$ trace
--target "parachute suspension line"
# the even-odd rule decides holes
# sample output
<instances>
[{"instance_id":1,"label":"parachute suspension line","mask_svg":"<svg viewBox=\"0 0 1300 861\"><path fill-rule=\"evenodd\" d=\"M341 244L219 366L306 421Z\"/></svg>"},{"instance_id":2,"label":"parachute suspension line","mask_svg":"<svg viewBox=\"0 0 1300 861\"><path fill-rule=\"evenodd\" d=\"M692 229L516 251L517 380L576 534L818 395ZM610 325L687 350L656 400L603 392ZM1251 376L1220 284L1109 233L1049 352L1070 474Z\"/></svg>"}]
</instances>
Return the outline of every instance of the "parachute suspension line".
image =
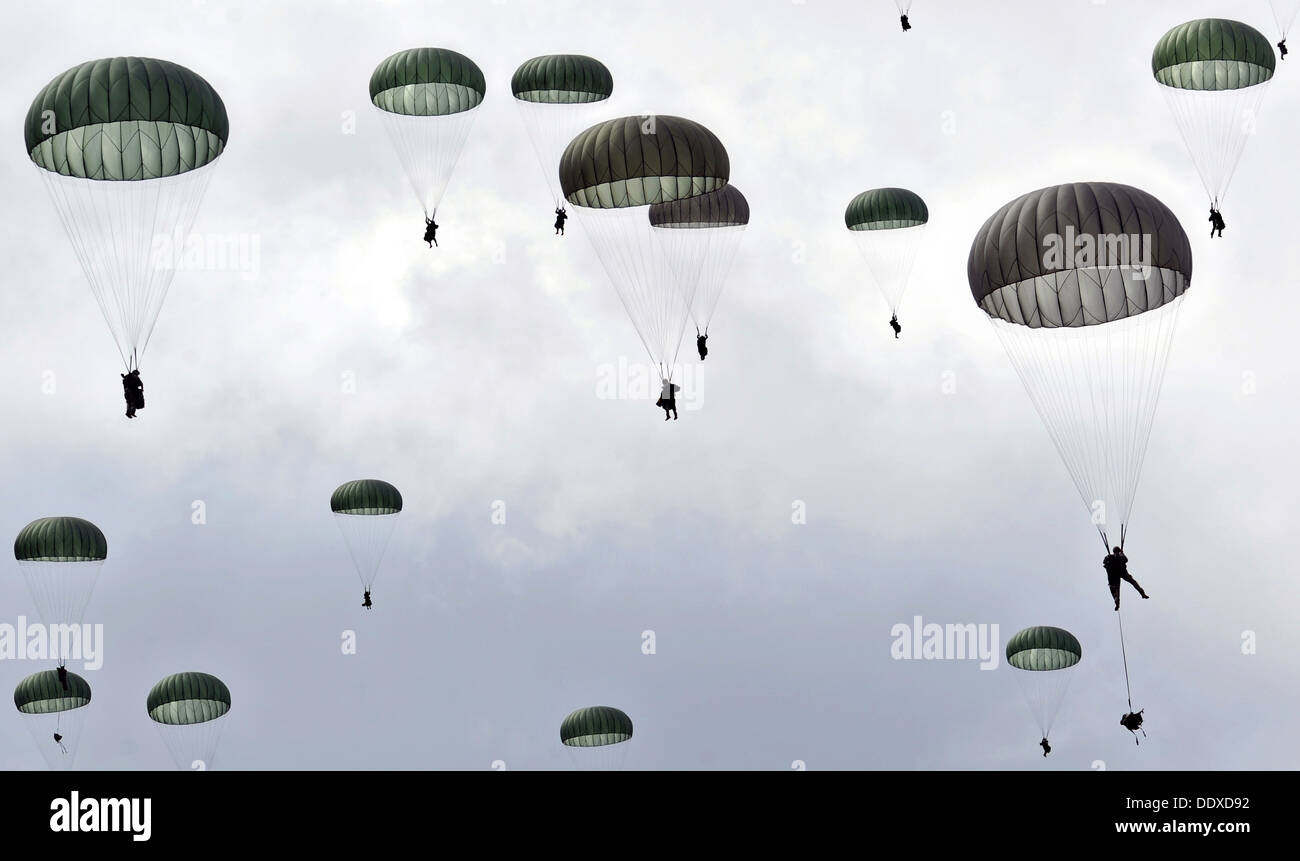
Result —
<instances>
[{"instance_id":1,"label":"parachute suspension line","mask_svg":"<svg viewBox=\"0 0 1300 861\"><path fill-rule=\"evenodd\" d=\"M730 272L746 230L744 225L716 226L652 227L652 233L662 251L694 324L705 331L718 305Z\"/></svg>"},{"instance_id":2,"label":"parachute suspension line","mask_svg":"<svg viewBox=\"0 0 1300 861\"><path fill-rule=\"evenodd\" d=\"M434 217L477 117L478 109L477 105L466 110L440 116L425 116L397 114L375 107L391 140L405 174L427 218Z\"/></svg>"},{"instance_id":3,"label":"parachute suspension line","mask_svg":"<svg viewBox=\"0 0 1300 861\"><path fill-rule=\"evenodd\" d=\"M616 210L604 210L576 207L582 213L579 217L646 351L652 366L658 366L664 379L672 378L669 369L675 367L689 311L677 287L662 250L651 233L647 206Z\"/></svg>"},{"instance_id":4,"label":"parachute suspension line","mask_svg":"<svg viewBox=\"0 0 1300 861\"><path fill-rule=\"evenodd\" d=\"M38 168L91 288L117 345L121 359L129 372L138 367L177 268L185 263L185 244L215 167L215 163L175 176L138 180L94 180L65 176Z\"/></svg>"},{"instance_id":5,"label":"parachute suspension line","mask_svg":"<svg viewBox=\"0 0 1300 861\"><path fill-rule=\"evenodd\" d=\"M1131 687L1127 663L1126 650L1122 621L1122 612L1117 610L1117 618L1119 625L1123 663L1125 675L1127 700L1130 712L1132 711Z\"/></svg>"},{"instance_id":6,"label":"parachute suspension line","mask_svg":"<svg viewBox=\"0 0 1300 861\"><path fill-rule=\"evenodd\" d=\"M909 285L916 258L927 234L927 224L893 229L851 231L860 253L866 263L870 279L890 309L891 314L897 315Z\"/></svg>"},{"instance_id":7,"label":"parachute suspension line","mask_svg":"<svg viewBox=\"0 0 1300 861\"><path fill-rule=\"evenodd\" d=\"M48 626L61 624L80 625L94 590L104 560L69 562L54 562L30 560L20 560L18 565L42 622ZM61 662L66 657L60 655Z\"/></svg>"},{"instance_id":8,"label":"parachute suspension line","mask_svg":"<svg viewBox=\"0 0 1300 861\"><path fill-rule=\"evenodd\" d=\"M1254 124L1270 82L1226 91L1207 91L1185 90L1158 84L1166 99L1187 149L1197 169L1207 194L1217 209L1224 198L1240 161L1245 145L1254 132Z\"/></svg>"},{"instance_id":9,"label":"parachute suspension line","mask_svg":"<svg viewBox=\"0 0 1300 861\"><path fill-rule=\"evenodd\" d=\"M1293 0L1270 0L1270 7L1278 30L1281 34L1282 41L1286 41L1289 31L1295 20L1297 14L1300 10L1300 3Z\"/></svg>"},{"instance_id":10,"label":"parachute suspension line","mask_svg":"<svg viewBox=\"0 0 1300 861\"><path fill-rule=\"evenodd\" d=\"M1103 506L1098 529L1106 542L1106 523L1127 523L1149 437L1177 317L1178 298L1168 306L1104 325L1073 328L1035 329L990 318L1085 505L1096 515L1098 505ZM1077 277L1093 278L1110 293L1110 279L1122 277L1116 270L1077 273ZM1162 273L1153 269L1151 277L1162 277Z\"/></svg>"},{"instance_id":11,"label":"parachute suspension line","mask_svg":"<svg viewBox=\"0 0 1300 861\"><path fill-rule=\"evenodd\" d=\"M515 98L516 104L556 208L567 203L562 193L558 175L560 159L569 142L592 123L596 111L601 109L603 101L560 104L527 101Z\"/></svg>"}]
</instances>

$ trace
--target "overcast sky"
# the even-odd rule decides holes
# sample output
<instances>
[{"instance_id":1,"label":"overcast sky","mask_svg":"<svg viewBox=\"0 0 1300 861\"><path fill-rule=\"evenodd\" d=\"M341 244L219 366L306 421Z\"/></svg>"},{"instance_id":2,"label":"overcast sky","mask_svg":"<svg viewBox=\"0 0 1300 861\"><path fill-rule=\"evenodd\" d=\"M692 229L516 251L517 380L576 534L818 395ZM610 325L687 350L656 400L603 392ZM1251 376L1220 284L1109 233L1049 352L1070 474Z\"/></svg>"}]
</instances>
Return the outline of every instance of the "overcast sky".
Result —
<instances>
[{"instance_id":1,"label":"overcast sky","mask_svg":"<svg viewBox=\"0 0 1300 861\"><path fill-rule=\"evenodd\" d=\"M0 316L10 380L3 433L0 536L48 514L84 516L104 529L110 551L86 618L105 625L106 644L77 764L88 769L154 769L172 765L143 705L150 686L168 673L198 669L225 679L234 697L215 767L232 769L536 769L569 768L557 725L576 706L617 705L636 722L625 767L658 769L914 769L1299 768L1294 516L1297 406L1294 144L1300 57L1281 66L1225 205L1226 239L1208 242L1204 191L1149 69L1152 45L1169 27L1194 17L1235 14L1277 40L1267 1L916 0L907 35L890 0L583 2L170 2L13 7L6 15L0 94L10 145L0 148L0 251L8 262ZM1124 599L1135 705L1146 708L1148 737L1139 748L1116 722L1127 706L1115 619L1089 517L990 325L971 300L964 267L975 231L1001 204L1041 186L1090 179L1134 183L1170 205L1192 237L1195 264L1129 532L1132 569L1153 600ZM668 425L649 402L597 398L601 370L645 353L585 235L552 236L549 193L509 91L510 74L525 58L586 52L610 66L616 89L604 118L652 111L705 123L724 141L753 218L716 317L697 402ZM167 58L201 73L225 99L232 133L194 229L258 242L258 271L178 273L143 364L149 406L134 422L123 418L118 355L48 195L20 143L29 101L52 76L85 60L122 54ZM439 250L420 243L421 214L366 93L371 69L387 55L418 44L454 48L481 65L489 91L440 211ZM1035 723L1009 668L985 673L972 661L894 661L890 629L919 615L927 622L1000 625L1001 640L1034 623L1069 628L1085 649L1044 761ZM905 302L899 342L842 219L854 194L878 186L908 186L928 200L932 223ZM364 476L393 481L406 500L368 611L327 500L339 482ZM0 767L39 768L44 764L11 710ZM15 564L0 582L0 623L36 614ZM49 663L0 661L4 690ZM340 637L353 630L360 653L341 655ZM1241 653L1245 631L1257 633L1258 654ZM194 501L206 504L207 524L190 523ZM642 632L655 632L656 654L642 654ZM791 523L795 501L806 503L807 524Z\"/></svg>"}]
</instances>

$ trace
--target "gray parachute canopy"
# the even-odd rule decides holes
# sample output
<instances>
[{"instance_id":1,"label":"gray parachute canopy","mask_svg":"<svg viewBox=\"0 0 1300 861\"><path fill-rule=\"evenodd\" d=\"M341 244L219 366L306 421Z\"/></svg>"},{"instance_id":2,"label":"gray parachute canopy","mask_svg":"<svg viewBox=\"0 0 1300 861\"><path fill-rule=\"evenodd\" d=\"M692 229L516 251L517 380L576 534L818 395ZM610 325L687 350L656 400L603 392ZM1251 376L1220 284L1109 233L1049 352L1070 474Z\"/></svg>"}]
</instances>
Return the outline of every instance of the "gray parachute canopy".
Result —
<instances>
[{"instance_id":1,"label":"gray parachute canopy","mask_svg":"<svg viewBox=\"0 0 1300 861\"><path fill-rule=\"evenodd\" d=\"M968 260L968 280L975 302L992 317L1033 328L1078 327L1103 324L1142 314L1170 303L1190 287L1193 260L1188 239L1174 214L1157 198L1135 187L1109 182L1083 182L1038 189L1009 202L988 219L975 237Z\"/></svg>"},{"instance_id":2,"label":"gray parachute canopy","mask_svg":"<svg viewBox=\"0 0 1300 861\"><path fill-rule=\"evenodd\" d=\"M717 191L650 206L649 216L651 225L660 228L678 228L682 229L743 226L749 224L750 212L747 200L735 186L729 185Z\"/></svg>"},{"instance_id":3,"label":"gray parachute canopy","mask_svg":"<svg viewBox=\"0 0 1300 861\"><path fill-rule=\"evenodd\" d=\"M579 206L602 209L623 208L662 203L715 191L725 186L729 180L730 166L726 149L711 131L698 123L675 116L659 115L647 118L635 116L607 121L587 129L570 142L561 157L559 172L562 191L568 202Z\"/></svg>"}]
</instances>

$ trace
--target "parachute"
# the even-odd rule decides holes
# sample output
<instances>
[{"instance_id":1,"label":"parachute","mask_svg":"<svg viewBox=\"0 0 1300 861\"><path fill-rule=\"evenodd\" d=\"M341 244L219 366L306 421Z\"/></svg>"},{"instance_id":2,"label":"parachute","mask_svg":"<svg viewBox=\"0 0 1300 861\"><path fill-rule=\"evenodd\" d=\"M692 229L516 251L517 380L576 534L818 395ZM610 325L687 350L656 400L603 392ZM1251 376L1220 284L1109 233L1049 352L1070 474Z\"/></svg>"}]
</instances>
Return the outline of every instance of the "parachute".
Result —
<instances>
[{"instance_id":1,"label":"parachute","mask_svg":"<svg viewBox=\"0 0 1300 861\"><path fill-rule=\"evenodd\" d=\"M68 687L65 691L56 671L46 670L28 676L20 681L14 691L14 704L32 735L34 742L51 770L68 770L72 768L84 728L87 706L91 700L91 688L83 678L71 672L67 673ZM54 737L57 733L60 737L57 742Z\"/></svg>"},{"instance_id":2,"label":"parachute","mask_svg":"<svg viewBox=\"0 0 1300 861\"><path fill-rule=\"evenodd\" d=\"M632 738L634 726L627 714L616 708L603 706L576 709L563 720L560 729L560 740L573 754L573 762L580 768L594 770L616 770L620 768L626 755L626 747L622 744Z\"/></svg>"},{"instance_id":3,"label":"parachute","mask_svg":"<svg viewBox=\"0 0 1300 861\"><path fill-rule=\"evenodd\" d=\"M223 725L220 719L231 709L231 695L226 685L214 676L199 672L184 672L166 676L152 688L147 699L147 712L158 728L179 770L207 770L211 766Z\"/></svg>"},{"instance_id":4,"label":"parachute","mask_svg":"<svg viewBox=\"0 0 1300 861\"><path fill-rule=\"evenodd\" d=\"M42 622L47 626L66 625L80 625L107 554L107 543L104 534L91 522L77 517L46 517L31 522L20 531L14 543L14 553L28 590L32 596ZM61 665L69 656L59 655ZM58 645L52 637L50 645L54 649Z\"/></svg>"},{"instance_id":5,"label":"parachute","mask_svg":"<svg viewBox=\"0 0 1300 861\"><path fill-rule=\"evenodd\" d=\"M734 186L729 185L715 192L653 205L649 209L650 224L675 278L696 329L706 334L748 223L750 215L748 201Z\"/></svg>"},{"instance_id":6,"label":"parachute","mask_svg":"<svg viewBox=\"0 0 1300 861\"><path fill-rule=\"evenodd\" d=\"M383 121L402 166L427 218L434 216L469 134L486 91L484 75L472 60L454 51L438 48L415 48L393 54L378 65L371 76L369 87L370 98Z\"/></svg>"},{"instance_id":7,"label":"parachute","mask_svg":"<svg viewBox=\"0 0 1300 861\"><path fill-rule=\"evenodd\" d=\"M1048 738L1057 713L1067 691L1072 674L1067 671L1079 663L1082 653L1080 644L1072 634L1060 628L1045 626L1036 626L1022 630L1012 637L1006 648L1006 658L1009 665L1019 671L1016 675L1044 739Z\"/></svg>"},{"instance_id":8,"label":"parachute","mask_svg":"<svg viewBox=\"0 0 1300 861\"><path fill-rule=\"evenodd\" d=\"M975 237L968 261L968 280L975 302L989 317L1108 548L1108 529L1117 526L1123 544L1183 296L1191 283L1192 257L1188 239L1174 214L1156 198L1139 189L1114 183L1090 182L1044 188L1019 197L990 217Z\"/></svg>"},{"instance_id":9,"label":"parachute","mask_svg":"<svg viewBox=\"0 0 1300 861\"><path fill-rule=\"evenodd\" d=\"M547 55L531 59L520 65L512 77L512 93L557 208L563 201L556 168L565 147L588 124L593 110L612 96L613 80L608 69L599 61L583 55Z\"/></svg>"},{"instance_id":10,"label":"parachute","mask_svg":"<svg viewBox=\"0 0 1300 861\"><path fill-rule=\"evenodd\" d=\"M1269 40L1249 25L1225 19L1201 19L1177 26L1166 33L1156 45L1152 60L1153 75L1165 96L1213 206L1220 206L1250 135L1264 94L1275 72L1276 58Z\"/></svg>"},{"instance_id":11,"label":"parachute","mask_svg":"<svg viewBox=\"0 0 1300 861\"><path fill-rule=\"evenodd\" d=\"M724 188L729 180L729 160L725 148L712 132L692 120L663 115L614 119L586 129L569 143L559 163L559 179L565 199L579 208L582 223L651 360L665 381L670 381L690 309L655 238L645 208L705 194Z\"/></svg>"},{"instance_id":12,"label":"parachute","mask_svg":"<svg viewBox=\"0 0 1300 861\"><path fill-rule=\"evenodd\" d=\"M179 65L158 59L121 57L87 62L59 74L37 94L28 111L24 129L27 152L42 176L128 371L138 368L179 261L184 243L230 133L226 109L219 95L202 77Z\"/></svg>"},{"instance_id":13,"label":"parachute","mask_svg":"<svg viewBox=\"0 0 1300 861\"><path fill-rule=\"evenodd\" d=\"M854 236L874 281L893 314L897 315L914 263L925 233L929 218L928 208L920 196L908 190L896 188L882 188L862 192L851 201L845 212L845 224Z\"/></svg>"},{"instance_id":14,"label":"parachute","mask_svg":"<svg viewBox=\"0 0 1300 861\"><path fill-rule=\"evenodd\" d=\"M401 494L394 486L384 481L373 479L365 479L346 482L338 487L331 496L330 505L348 548L365 591L370 591L403 504Z\"/></svg>"}]
</instances>

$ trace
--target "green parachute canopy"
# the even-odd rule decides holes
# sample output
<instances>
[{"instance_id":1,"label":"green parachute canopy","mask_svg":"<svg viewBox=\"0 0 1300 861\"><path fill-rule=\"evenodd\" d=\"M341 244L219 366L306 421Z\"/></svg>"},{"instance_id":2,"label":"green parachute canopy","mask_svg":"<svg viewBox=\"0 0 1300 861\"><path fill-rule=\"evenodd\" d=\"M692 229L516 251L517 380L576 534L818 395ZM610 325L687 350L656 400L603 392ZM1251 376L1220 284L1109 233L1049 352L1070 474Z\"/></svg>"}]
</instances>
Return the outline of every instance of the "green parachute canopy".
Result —
<instances>
[{"instance_id":1,"label":"green parachute canopy","mask_svg":"<svg viewBox=\"0 0 1300 861\"><path fill-rule=\"evenodd\" d=\"M727 185L730 173L729 157L720 140L703 125L675 116L659 115L648 117L634 116L610 120L587 129L570 142L560 159L559 174L563 196L573 205L598 209L626 208L662 203L715 191Z\"/></svg>"},{"instance_id":2,"label":"green parachute canopy","mask_svg":"<svg viewBox=\"0 0 1300 861\"><path fill-rule=\"evenodd\" d=\"M427 221L433 220L464 147L486 92L484 74L472 60L454 51L440 48L416 48L394 54L380 63L371 76L369 88L370 96Z\"/></svg>"},{"instance_id":3,"label":"green parachute canopy","mask_svg":"<svg viewBox=\"0 0 1300 861\"><path fill-rule=\"evenodd\" d=\"M209 674L198 672L184 672L167 676L152 688L147 699L147 711L151 719L158 723L171 726L187 726L212 721L226 714L231 709L231 695L226 685L219 679Z\"/></svg>"},{"instance_id":4,"label":"green parachute canopy","mask_svg":"<svg viewBox=\"0 0 1300 861\"><path fill-rule=\"evenodd\" d=\"M1080 662L1082 653L1081 647L1075 636L1063 629L1049 626L1036 626L1022 630L1011 638L1006 647L1006 657L1009 664L1018 669L1029 671L1050 671L1071 668Z\"/></svg>"},{"instance_id":5,"label":"green parachute canopy","mask_svg":"<svg viewBox=\"0 0 1300 861\"><path fill-rule=\"evenodd\" d=\"M174 176L200 168L221 156L230 135L226 108L216 91L201 77L183 66L159 59L122 57L85 62L56 76L37 94L28 111L24 128L27 153L40 168L67 176L108 181L137 180Z\"/></svg>"},{"instance_id":6,"label":"green parachute canopy","mask_svg":"<svg viewBox=\"0 0 1300 861\"><path fill-rule=\"evenodd\" d=\"M583 104L607 100L613 93L613 80L610 71L602 62L588 56L563 54L535 57L521 64L512 77L511 86L514 97L521 101L558 105Z\"/></svg>"},{"instance_id":7,"label":"green parachute canopy","mask_svg":"<svg viewBox=\"0 0 1300 861\"><path fill-rule=\"evenodd\" d=\"M631 719L619 709L603 706L597 706L577 709L567 716L561 724L560 737L563 744L572 747L598 747L616 744L629 740L633 734L633 727Z\"/></svg>"},{"instance_id":8,"label":"green parachute canopy","mask_svg":"<svg viewBox=\"0 0 1300 861\"><path fill-rule=\"evenodd\" d=\"M653 227L672 229L701 229L743 226L748 225L750 217L749 205L743 194L731 184L717 191L653 205L649 208L650 223Z\"/></svg>"},{"instance_id":9,"label":"green parachute canopy","mask_svg":"<svg viewBox=\"0 0 1300 861\"><path fill-rule=\"evenodd\" d=\"M84 562L105 560L107 553L107 541L101 530L89 521L74 517L48 517L33 521L22 529L15 540L14 548L15 558L21 562Z\"/></svg>"},{"instance_id":10,"label":"green parachute canopy","mask_svg":"<svg viewBox=\"0 0 1300 861\"><path fill-rule=\"evenodd\" d=\"M846 209L845 220L847 228L854 231L869 231L902 229L927 224L929 219L928 207L920 196L908 190L899 188L882 188L866 191L856 196Z\"/></svg>"},{"instance_id":11,"label":"green parachute canopy","mask_svg":"<svg viewBox=\"0 0 1300 861\"><path fill-rule=\"evenodd\" d=\"M48 714L73 710L87 705L91 700L91 688L83 678L69 671L67 675L68 690L64 690L55 670L47 670L30 675L20 681L14 692L14 702L18 712L29 715Z\"/></svg>"},{"instance_id":12,"label":"green parachute canopy","mask_svg":"<svg viewBox=\"0 0 1300 861\"><path fill-rule=\"evenodd\" d=\"M373 516L391 515L401 512L403 505L402 495L391 483L375 479L364 479L346 482L338 487L333 493L330 501L331 509L335 514Z\"/></svg>"},{"instance_id":13,"label":"green parachute canopy","mask_svg":"<svg viewBox=\"0 0 1300 861\"><path fill-rule=\"evenodd\" d=\"M452 50L426 47L410 49L393 54L380 63L372 74L369 85L371 102L382 111L401 115L430 117L451 115L476 108L484 99L486 86L482 71L471 59Z\"/></svg>"},{"instance_id":14,"label":"green parachute canopy","mask_svg":"<svg viewBox=\"0 0 1300 861\"><path fill-rule=\"evenodd\" d=\"M1259 31L1244 23L1223 19L1201 19L1182 24L1169 30L1158 42L1152 55L1152 70L1157 81L1164 86L1183 90L1216 91L1246 88L1269 81L1275 73L1276 59L1271 42Z\"/></svg>"}]
</instances>

